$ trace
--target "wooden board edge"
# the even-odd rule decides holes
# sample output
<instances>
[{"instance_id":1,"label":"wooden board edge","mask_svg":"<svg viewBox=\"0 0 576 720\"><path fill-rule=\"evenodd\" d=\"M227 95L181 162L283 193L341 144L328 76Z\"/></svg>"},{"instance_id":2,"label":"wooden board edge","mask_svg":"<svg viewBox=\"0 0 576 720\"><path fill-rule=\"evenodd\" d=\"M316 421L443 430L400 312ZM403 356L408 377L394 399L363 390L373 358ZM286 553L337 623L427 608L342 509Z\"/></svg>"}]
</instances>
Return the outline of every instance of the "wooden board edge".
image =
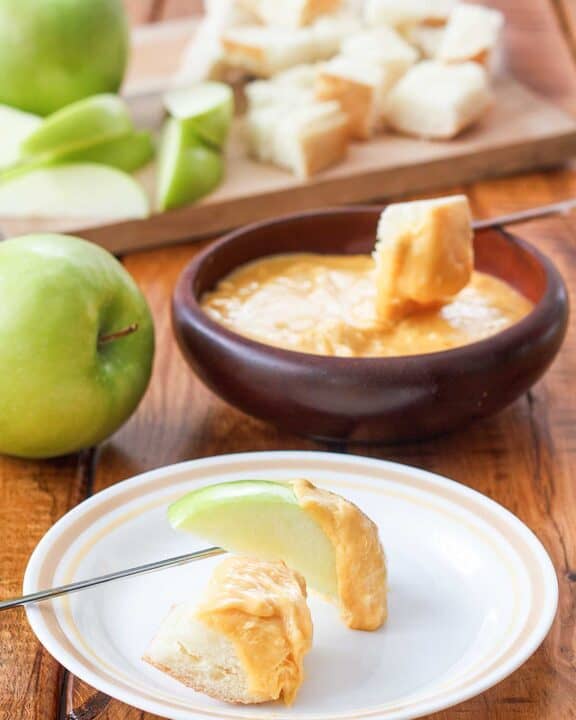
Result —
<instances>
[{"instance_id":1,"label":"wooden board edge","mask_svg":"<svg viewBox=\"0 0 576 720\"><path fill-rule=\"evenodd\" d=\"M307 184L262 195L258 204L251 198L240 198L217 204L192 205L172 212L154 215L146 219L96 226L75 227L71 224L60 231L77 234L102 246L114 253L122 254L214 236L243 225L281 215L298 212L332 206L389 199L412 193L435 191L457 184L467 184L480 179L509 175L530 169L555 167L562 164L572 155L576 154L576 130L562 135L535 141L528 156L524 142L504 148L485 149L460 159L460 163L453 162L454 158L441 158L402 168L401 179L396 169L374 170L357 177L351 186L349 177L332 178L315 183L313 200ZM8 236L8 228L0 224L0 234ZM498 171L494 172L495 161L498 165Z\"/></svg>"}]
</instances>

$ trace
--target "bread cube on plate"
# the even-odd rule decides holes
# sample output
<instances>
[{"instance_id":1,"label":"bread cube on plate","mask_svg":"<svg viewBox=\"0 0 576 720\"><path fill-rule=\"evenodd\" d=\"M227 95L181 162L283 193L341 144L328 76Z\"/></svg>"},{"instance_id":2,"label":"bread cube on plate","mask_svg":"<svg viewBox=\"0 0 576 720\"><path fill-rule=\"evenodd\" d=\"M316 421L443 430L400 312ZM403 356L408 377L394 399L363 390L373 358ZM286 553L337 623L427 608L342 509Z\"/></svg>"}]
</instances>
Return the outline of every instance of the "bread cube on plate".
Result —
<instances>
[{"instance_id":1,"label":"bread cube on plate","mask_svg":"<svg viewBox=\"0 0 576 720\"><path fill-rule=\"evenodd\" d=\"M409 70L390 92L387 97L385 114L388 124L397 131L418 137L434 139L451 139L481 118L492 104L492 95L486 71L481 65L471 62L456 64L446 64L434 61L423 61Z\"/></svg>"},{"instance_id":2,"label":"bread cube on plate","mask_svg":"<svg viewBox=\"0 0 576 720\"><path fill-rule=\"evenodd\" d=\"M311 647L312 623L306 600L306 587L303 578L281 562L267 562L245 557L230 557L217 566L199 605L186 603L174 607L165 619L142 659L182 683L200 692L230 703L259 703L281 699L288 704L292 702L303 680L303 657Z\"/></svg>"},{"instance_id":3,"label":"bread cube on plate","mask_svg":"<svg viewBox=\"0 0 576 720\"><path fill-rule=\"evenodd\" d=\"M342 0L238 0L240 4L253 13L264 25L294 29L309 25L319 17L328 14L334 13L342 7Z\"/></svg>"},{"instance_id":4,"label":"bread cube on plate","mask_svg":"<svg viewBox=\"0 0 576 720\"><path fill-rule=\"evenodd\" d=\"M425 59L432 59L436 58L446 30L444 26L431 26L423 24L409 25L404 30L404 36L411 44L417 48Z\"/></svg>"},{"instance_id":5,"label":"bread cube on plate","mask_svg":"<svg viewBox=\"0 0 576 720\"><path fill-rule=\"evenodd\" d=\"M504 17L501 12L477 5L467 5L463 4L456 7L450 17L437 52L437 58L446 62L458 62L473 61L489 66L494 52L497 46L504 23Z\"/></svg>"}]
</instances>

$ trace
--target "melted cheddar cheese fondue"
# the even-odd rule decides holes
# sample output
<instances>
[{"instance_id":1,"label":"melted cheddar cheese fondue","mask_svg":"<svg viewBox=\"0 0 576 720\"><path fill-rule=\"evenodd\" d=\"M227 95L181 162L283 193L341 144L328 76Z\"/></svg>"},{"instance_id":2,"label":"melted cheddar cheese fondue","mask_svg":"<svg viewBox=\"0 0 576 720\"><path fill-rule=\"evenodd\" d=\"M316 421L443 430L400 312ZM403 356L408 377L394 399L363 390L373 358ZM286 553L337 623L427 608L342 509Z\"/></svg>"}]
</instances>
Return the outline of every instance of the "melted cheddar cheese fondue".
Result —
<instances>
[{"instance_id":1,"label":"melted cheddar cheese fondue","mask_svg":"<svg viewBox=\"0 0 576 720\"><path fill-rule=\"evenodd\" d=\"M513 288L498 278L473 270L472 230L467 200L463 195L440 199L390 205L381 216L374 255L322 255L299 253L266 257L239 267L202 298L202 306L211 317L235 332L263 343L291 350L322 355L353 357L382 357L411 355L441 351L468 344L490 336L517 322L530 312L532 304Z\"/></svg>"}]
</instances>

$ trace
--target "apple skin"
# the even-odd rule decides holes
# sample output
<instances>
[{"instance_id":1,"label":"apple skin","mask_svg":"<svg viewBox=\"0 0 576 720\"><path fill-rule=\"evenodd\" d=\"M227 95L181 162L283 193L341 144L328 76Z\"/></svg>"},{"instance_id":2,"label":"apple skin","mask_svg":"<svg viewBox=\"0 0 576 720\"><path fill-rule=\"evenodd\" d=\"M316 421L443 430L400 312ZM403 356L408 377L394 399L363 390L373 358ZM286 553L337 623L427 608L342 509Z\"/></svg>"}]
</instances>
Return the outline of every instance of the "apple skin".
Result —
<instances>
[{"instance_id":1,"label":"apple skin","mask_svg":"<svg viewBox=\"0 0 576 720\"><path fill-rule=\"evenodd\" d=\"M39 234L6 240L0 244L0 418L0 452L24 458L47 458L70 453L99 443L118 429L135 410L148 385L154 355L154 327L149 308L141 292L129 274L113 256L98 246L72 236ZM137 329L130 334L102 343L98 339L127 328L136 323Z\"/></svg>"},{"instance_id":2,"label":"apple skin","mask_svg":"<svg viewBox=\"0 0 576 720\"><path fill-rule=\"evenodd\" d=\"M127 63L129 43L128 23L121 0L0 0L0 102L39 115L47 115L72 102L94 94L117 91L121 85Z\"/></svg>"},{"instance_id":3,"label":"apple skin","mask_svg":"<svg viewBox=\"0 0 576 720\"><path fill-rule=\"evenodd\" d=\"M262 480L241 480L214 484L194 490L173 503L168 510L168 520L174 529L186 531L201 537L207 542L233 552L251 555L268 560L281 560L304 575L309 584L327 597L337 597L336 561L334 549L329 539L317 523L300 506L293 489L286 483Z\"/></svg>"}]
</instances>

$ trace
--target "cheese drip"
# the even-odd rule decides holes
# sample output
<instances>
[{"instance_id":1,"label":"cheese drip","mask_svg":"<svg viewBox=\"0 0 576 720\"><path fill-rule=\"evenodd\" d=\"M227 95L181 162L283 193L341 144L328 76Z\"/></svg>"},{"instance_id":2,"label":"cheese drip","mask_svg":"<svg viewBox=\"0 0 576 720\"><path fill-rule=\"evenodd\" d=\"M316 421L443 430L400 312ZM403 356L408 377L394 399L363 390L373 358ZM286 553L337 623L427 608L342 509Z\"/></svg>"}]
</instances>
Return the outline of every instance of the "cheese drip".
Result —
<instances>
[{"instance_id":1,"label":"cheese drip","mask_svg":"<svg viewBox=\"0 0 576 720\"><path fill-rule=\"evenodd\" d=\"M350 628L360 630L376 630L385 622L387 615L387 575L385 557L379 538L377 526L357 506L338 495L316 487L307 480L298 480L291 483L300 506L316 521L332 543L335 551L338 595L342 618Z\"/></svg>"},{"instance_id":2,"label":"cheese drip","mask_svg":"<svg viewBox=\"0 0 576 720\"><path fill-rule=\"evenodd\" d=\"M215 570L197 613L198 619L217 632L223 634L232 642L248 676L249 689L252 693L276 699L281 697L286 704L291 704L303 680L303 658L310 648L312 639L312 622L306 600L306 586L303 578L281 562L269 562L240 556L227 558Z\"/></svg>"}]
</instances>

